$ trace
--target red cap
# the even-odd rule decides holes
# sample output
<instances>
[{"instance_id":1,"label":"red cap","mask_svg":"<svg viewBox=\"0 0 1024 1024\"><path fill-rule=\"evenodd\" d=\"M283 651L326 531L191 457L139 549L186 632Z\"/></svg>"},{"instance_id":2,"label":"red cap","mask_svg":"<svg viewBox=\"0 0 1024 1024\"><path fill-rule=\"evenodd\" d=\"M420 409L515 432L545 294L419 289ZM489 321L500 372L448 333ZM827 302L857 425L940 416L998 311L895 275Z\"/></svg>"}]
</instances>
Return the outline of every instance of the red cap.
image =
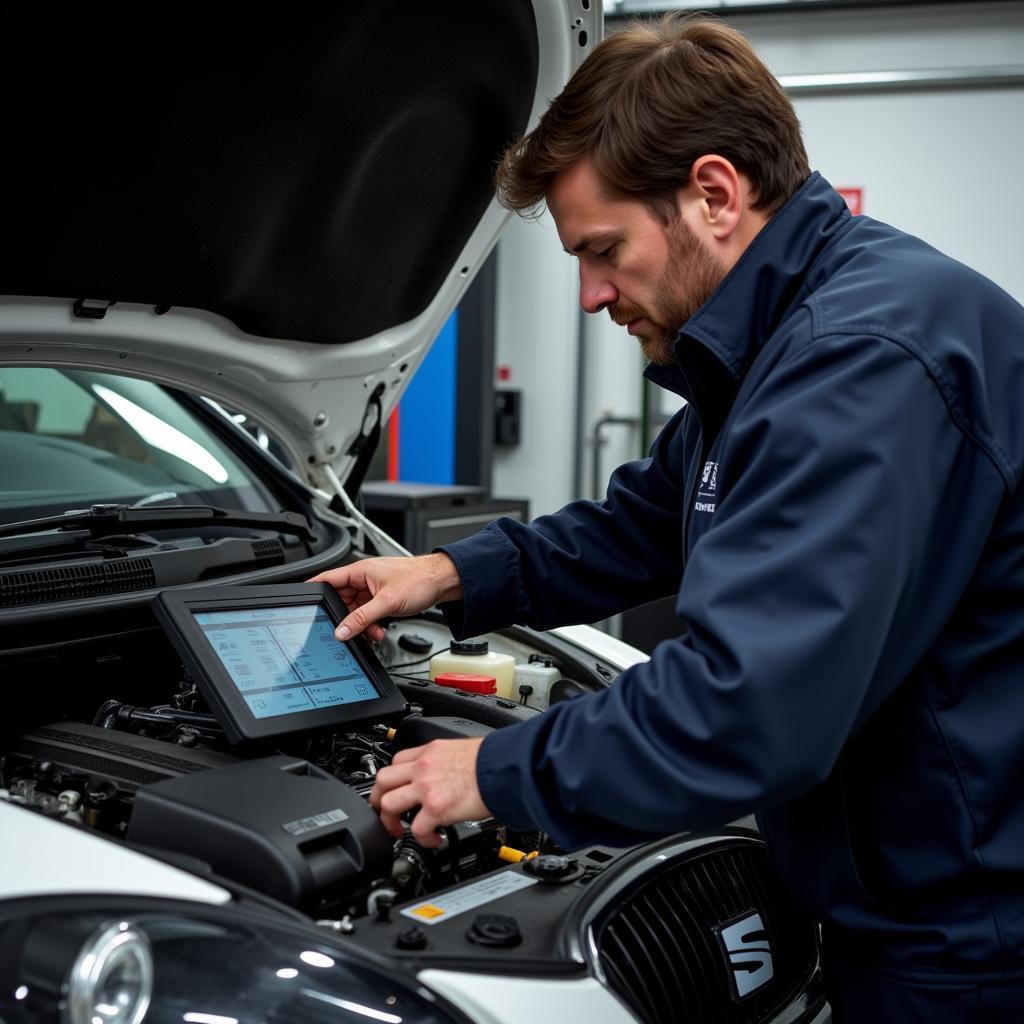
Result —
<instances>
[{"instance_id":1,"label":"red cap","mask_svg":"<svg viewBox=\"0 0 1024 1024\"><path fill-rule=\"evenodd\" d=\"M450 672L437 675L434 680L437 684L470 692L484 694L495 694L497 689L496 679L492 676L464 673Z\"/></svg>"}]
</instances>

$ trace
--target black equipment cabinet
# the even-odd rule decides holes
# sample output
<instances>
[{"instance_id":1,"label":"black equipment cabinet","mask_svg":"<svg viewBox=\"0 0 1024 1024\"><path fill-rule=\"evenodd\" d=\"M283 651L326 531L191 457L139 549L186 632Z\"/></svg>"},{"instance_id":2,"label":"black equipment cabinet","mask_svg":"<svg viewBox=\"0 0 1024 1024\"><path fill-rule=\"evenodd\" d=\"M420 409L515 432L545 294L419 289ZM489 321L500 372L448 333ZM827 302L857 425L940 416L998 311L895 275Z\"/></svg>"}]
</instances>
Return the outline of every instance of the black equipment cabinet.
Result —
<instances>
[{"instance_id":1,"label":"black equipment cabinet","mask_svg":"<svg viewBox=\"0 0 1024 1024\"><path fill-rule=\"evenodd\" d=\"M368 481L360 488L360 498L364 512L372 521L414 554L428 553L440 545L453 542L473 534L497 518L509 516L524 522L528 520L528 502L524 500L490 498L483 487L380 481Z\"/></svg>"}]
</instances>

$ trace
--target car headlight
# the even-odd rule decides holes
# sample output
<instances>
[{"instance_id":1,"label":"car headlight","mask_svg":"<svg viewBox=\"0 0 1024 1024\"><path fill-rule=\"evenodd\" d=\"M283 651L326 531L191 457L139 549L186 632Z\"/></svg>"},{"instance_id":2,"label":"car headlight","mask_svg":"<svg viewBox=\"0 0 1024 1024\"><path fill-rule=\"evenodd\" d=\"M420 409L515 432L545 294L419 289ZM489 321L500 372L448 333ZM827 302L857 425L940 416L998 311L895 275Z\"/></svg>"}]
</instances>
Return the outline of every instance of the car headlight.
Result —
<instances>
[{"instance_id":1,"label":"car headlight","mask_svg":"<svg viewBox=\"0 0 1024 1024\"><path fill-rule=\"evenodd\" d=\"M131 927L126 920L113 924L102 926L84 943L67 979L67 991L63 1009L63 1024L141 1024L151 1001L153 988L153 960L146 933Z\"/></svg>"},{"instance_id":2,"label":"car headlight","mask_svg":"<svg viewBox=\"0 0 1024 1024\"><path fill-rule=\"evenodd\" d=\"M259 908L182 906L141 900L113 911L99 909L101 898L81 897L71 911L51 900L19 903L16 918L0 907L0 1020L5 1024L369 1024L450 1024L462 1016L393 966L349 949L305 924Z\"/></svg>"}]
</instances>

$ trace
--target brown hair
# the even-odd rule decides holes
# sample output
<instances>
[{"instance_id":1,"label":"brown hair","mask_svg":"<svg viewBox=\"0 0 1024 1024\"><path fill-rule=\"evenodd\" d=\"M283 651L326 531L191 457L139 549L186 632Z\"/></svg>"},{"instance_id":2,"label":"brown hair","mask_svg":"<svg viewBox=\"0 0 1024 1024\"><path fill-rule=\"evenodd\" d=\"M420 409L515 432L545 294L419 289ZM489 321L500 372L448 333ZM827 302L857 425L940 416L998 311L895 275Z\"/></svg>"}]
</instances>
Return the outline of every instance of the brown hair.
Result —
<instances>
[{"instance_id":1,"label":"brown hair","mask_svg":"<svg viewBox=\"0 0 1024 1024\"><path fill-rule=\"evenodd\" d=\"M600 42L545 112L535 129L507 150L496 171L497 198L504 207L523 213L538 210L555 176L587 156L612 195L642 199L666 224L676 216L676 191L688 183L694 161L709 152L726 157L749 179L755 196L753 207L773 214L811 174L797 117L781 86L755 53L745 35L716 19L675 13L651 22L638 22Z\"/></svg>"}]
</instances>

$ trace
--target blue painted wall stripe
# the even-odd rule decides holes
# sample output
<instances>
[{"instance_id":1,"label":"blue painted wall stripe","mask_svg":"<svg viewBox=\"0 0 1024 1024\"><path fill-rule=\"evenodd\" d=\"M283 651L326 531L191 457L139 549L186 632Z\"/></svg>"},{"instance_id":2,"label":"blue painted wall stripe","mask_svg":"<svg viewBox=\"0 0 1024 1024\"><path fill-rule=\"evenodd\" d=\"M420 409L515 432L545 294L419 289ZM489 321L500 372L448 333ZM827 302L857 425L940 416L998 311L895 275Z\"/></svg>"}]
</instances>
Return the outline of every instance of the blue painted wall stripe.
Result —
<instances>
[{"instance_id":1,"label":"blue painted wall stripe","mask_svg":"<svg viewBox=\"0 0 1024 1024\"><path fill-rule=\"evenodd\" d=\"M441 484L454 484L455 462L455 406L456 390L458 314L457 309L446 322L400 402L399 461L399 477L402 481Z\"/></svg>"}]
</instances>

